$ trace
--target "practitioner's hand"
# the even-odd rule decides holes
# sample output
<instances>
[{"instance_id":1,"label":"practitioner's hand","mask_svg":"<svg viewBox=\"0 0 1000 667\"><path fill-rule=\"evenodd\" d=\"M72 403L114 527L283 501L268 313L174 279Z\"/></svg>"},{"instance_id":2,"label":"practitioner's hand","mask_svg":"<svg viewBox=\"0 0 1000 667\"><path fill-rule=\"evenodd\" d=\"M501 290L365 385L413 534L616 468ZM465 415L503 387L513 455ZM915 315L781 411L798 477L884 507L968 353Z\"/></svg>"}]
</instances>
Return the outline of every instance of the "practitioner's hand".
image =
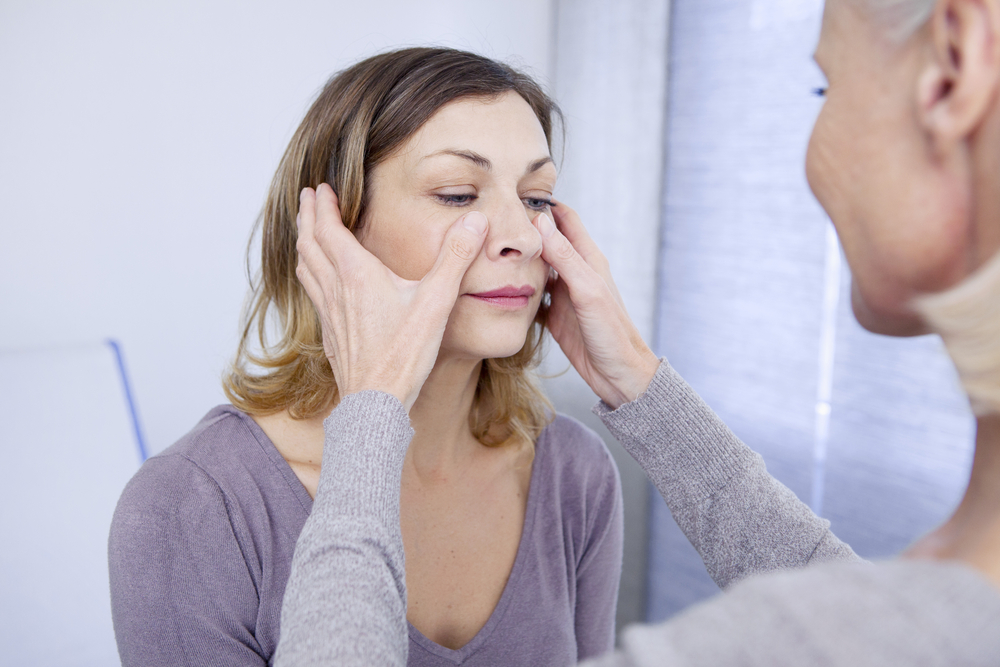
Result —
<instances>
[{"instance_id":1,"label":"practitioner's hand","mask_svg":"<svg viewBox=\"0 0 1000 667\"><path fill-rule=\"evenodd\" d=\"M659 365L659 360L646 344L628 315L610 272L607 260L587 233L576 212L559 202L551 208L556 224L544 214L536 216L535 223L543 239L543 257L558 273L558 279L550 283L551 303L548 319L548 328L572 364L597 395L613 408L635 399L647 388Z\"/></svg>"},{"instance_id":2,"label":"practitioner's hand","mask_svg":"<svg viewBox=\"0 0 1000 667\"><path fill-rule=\"evenodd\" d=\"M370 389L392 393L409 411L433 366L464 274L479 253L486 235L487 220L480 212L472 212L459 219L447 233L436 264L420 282L401 279L359 243L341 221L337 198L330 185L322 184L315 190L306 187L300 195L297 248L299 257L296 273L320 316L324 348L342 396Z\"/></svg>"}]
</instances>

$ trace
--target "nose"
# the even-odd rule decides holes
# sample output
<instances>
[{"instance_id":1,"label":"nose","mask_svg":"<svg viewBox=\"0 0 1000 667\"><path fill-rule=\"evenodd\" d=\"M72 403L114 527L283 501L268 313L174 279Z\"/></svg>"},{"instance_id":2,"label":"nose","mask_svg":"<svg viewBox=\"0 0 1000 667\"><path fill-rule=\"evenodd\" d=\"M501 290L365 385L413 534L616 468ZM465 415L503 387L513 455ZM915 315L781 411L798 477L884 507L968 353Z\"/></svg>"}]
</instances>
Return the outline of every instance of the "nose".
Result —
<instances>
[{"instance_id":1,"label":"nose","mask_svg":"<svg viewBox=\"0 0 1000 667\"><path fill-rule=\"evenodd\" d=\"M538 213L530 212L518 197L507 198L489 211L484 211L489 221L489 230L485 246L485 254L493 261L508 261L523 262L530 261L540 256L542 251L542 243L540 235L531 220Z\"/></svg>"}]
</instances>

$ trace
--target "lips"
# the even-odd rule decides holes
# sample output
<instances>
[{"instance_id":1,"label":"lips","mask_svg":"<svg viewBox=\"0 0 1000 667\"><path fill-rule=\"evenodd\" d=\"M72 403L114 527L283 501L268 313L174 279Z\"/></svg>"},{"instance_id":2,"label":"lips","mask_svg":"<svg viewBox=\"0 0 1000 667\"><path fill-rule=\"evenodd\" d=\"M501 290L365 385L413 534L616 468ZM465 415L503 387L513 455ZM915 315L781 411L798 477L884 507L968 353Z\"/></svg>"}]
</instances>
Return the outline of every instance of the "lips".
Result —
<instances>
[{"instance_id":1,"label":"lips","mask_svg":"<svg viewBox=\"0 0 1000 667\"><path fill-rule=\"evenodd\" d=\"M527 305L530 299L536 292L535 288L529 285L525 285L520 287L508 286L489 291L477 293L470 293L466 295L486 303L505 309L511 310L521 308Z\"/></svg>"}]
</instances>

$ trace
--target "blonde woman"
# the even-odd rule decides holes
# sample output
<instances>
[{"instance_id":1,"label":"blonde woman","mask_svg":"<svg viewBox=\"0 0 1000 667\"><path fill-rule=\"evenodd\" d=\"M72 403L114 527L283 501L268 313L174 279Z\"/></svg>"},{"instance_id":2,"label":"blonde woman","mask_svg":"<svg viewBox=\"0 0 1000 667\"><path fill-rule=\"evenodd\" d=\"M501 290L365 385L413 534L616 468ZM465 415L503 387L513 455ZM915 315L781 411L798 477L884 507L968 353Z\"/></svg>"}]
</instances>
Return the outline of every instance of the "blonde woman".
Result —
<instances>
[{"instance_id":1,"label":"blonde woman","mask_svg":"<svg viewBox=\"0 0 1000 667\"><path fill-rule=\"evenodd\" d=\"M1000 665L1000 0L827 0L816 60L828 77L827 100L813 132L806 160L810 186L836 226L852 271L854 313L869 330L897 336L937 331L952 356L977 417L976 449L968 489L952 517L895 559L865 564L788 490L766 473L762 460L733 435L667 363L655 360L621 306L605 260L573 212L561 204L536 219L547 259L559 273L548 321L553 335L598 396L601 419L649 474L714 578L727 592L663 624L626 630L621 651L586 663L595 666ZM379 450L391 462L407 450L404 404L420 389L426 352L439 338L432 324L407 337L362 315L360 300L397 293L388 281L370 280L362 287L355 272L342 270L367 257L357 244L327 245L324 239L341 228L335 215L310 209L303 217L303 235L313 237L335 262L303 243L303 274L325 277L314 295L336 340L362 342L350 333L363 330L373 346L353 345L355 357L375 361L378 350L393 350L396 358L412 359L413 372L389 381L377 372L350 378L355 389L331 415L318 504L300 539L286 596L277 665L402 665L408 650L400 624L407 592L400 574L399 533L392 518L399 501L391 468L367 465L355 453ZM461 291L457 281L439 283L436 297L446 306ZM406 321L413 309L403 301L378 321ZM351 490L365 488L365 504L357 503Z\"/></svg>"},{"instance_id":2,"label":"blonde woman","mask_svg":"<svg viewBox=\"0 0 1000 667\"><path fill-rule=\"evenodd\" d=\"M110 559L114 626L124 665L264 665L270 663L280 635L280 610L295 543L316 497L324 442L324 420L353 387L352 379L373 369L351 346L336 347L309 299L316 278L296 272L300 191L306 188L307 207L342 215L344 234L376 256L413 303L420 303L421 286L464 275L422 379L401 425L413 438L394 483L401 498L395 518L405 550L406 615L410 665L556 665L603 653L613 646L615 603L621 566L622 508L617 470L598 436L567 417L556 416L532 378L544 330L547 266L533 219L548 209L558 174L550 153L557 107L530 78L487 58L455 50L420 48L385 53L359 63L332 78L305 116L275 175L261 219L262 267L234 368L224 382L232 404L215 408L183 439L146 463L123 493L111 530ZM387 379L411 371L386 348L379 357ZM435 318L428 307L399 331L410 335ZM465 250L459 269L440 248L458 243ZM373 452L366 464L379 464L389 452ZM392 303L365 304L389 312Z\"/></svg>"}]
</instances>

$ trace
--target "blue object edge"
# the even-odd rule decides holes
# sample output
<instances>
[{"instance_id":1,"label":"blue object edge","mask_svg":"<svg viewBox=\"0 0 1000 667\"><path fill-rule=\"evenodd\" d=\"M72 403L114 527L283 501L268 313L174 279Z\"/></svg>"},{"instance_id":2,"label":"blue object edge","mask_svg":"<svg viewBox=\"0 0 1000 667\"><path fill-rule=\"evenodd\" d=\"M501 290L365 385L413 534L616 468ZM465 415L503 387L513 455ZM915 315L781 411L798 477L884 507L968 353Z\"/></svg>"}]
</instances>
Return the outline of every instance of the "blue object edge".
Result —
<instances>
[{"instance_id":1,"label":"blue object edge","mask_svg":"<svg viewBox=\"0 0 1000 667\"><path fill-rule=\"evenodd\" d=\"M136 405L126 369L120 343L116 339L108 338L105 342L112 350L115 356L124 392L132 423L135 438L141 461L145 462L148 457L148 452L145 440L138 416Z\"/></svg>"}]
</instances>

